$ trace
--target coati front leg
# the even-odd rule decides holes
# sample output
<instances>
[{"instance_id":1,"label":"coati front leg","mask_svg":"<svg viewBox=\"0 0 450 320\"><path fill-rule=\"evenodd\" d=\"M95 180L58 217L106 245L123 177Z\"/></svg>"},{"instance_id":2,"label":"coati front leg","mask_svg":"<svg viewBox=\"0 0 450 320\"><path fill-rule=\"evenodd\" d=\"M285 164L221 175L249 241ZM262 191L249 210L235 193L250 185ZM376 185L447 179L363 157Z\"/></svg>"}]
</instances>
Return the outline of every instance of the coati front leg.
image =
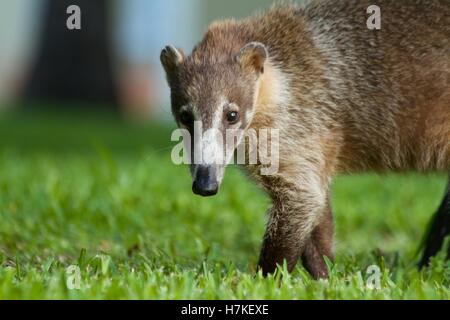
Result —
<instances>
[{"instance_id":1,"label":"coati front leg","mask_svg":"<svg viewBox=\"0 0 450 320\"><path fill-rule=\"evenodd\" d=\"M327 271L323 255L332 259L332 227L331 212L329 208L326 187L321 185L314 179L303 179L299 178L299 186L288 183L281 185L282 179L273 182L272 191L273 206L269 212L269 220L264 238L259 261L259 267L265 275L272 273L276 270L277 266L286 262L289 273L293 270L300 257L302 257L308 271L316 278L322 278L327 276ZM305 184L306 180L311 183Z\"/></svg>"},{"instance_id":2,"label":"coati front leg","mask_svg":"<svg viewBox=\"0 0 450 320\"><path fill-rule=\"evenodd\" d=\"M325 214L321 218L320 222L314 229L309 240L306 244L302 256L303 265L315 279L328 278L328 270L324 258L325 257L333 261L334 257L333 246L333 239L334 233L332 211L329 203L329 199L326 200L328 202Z\"/></svg>"}]
</instances>

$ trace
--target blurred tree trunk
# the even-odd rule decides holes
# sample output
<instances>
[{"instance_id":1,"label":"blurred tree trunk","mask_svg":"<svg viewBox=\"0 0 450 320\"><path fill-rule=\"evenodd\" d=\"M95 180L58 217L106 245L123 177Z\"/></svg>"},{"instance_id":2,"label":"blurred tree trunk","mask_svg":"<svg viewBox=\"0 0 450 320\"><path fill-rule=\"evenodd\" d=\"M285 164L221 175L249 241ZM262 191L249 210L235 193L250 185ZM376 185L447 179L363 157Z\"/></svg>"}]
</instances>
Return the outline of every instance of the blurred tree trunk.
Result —
<instances>
[{"instance_id":1,"label":"blurred tree trunk","mask_svg":"<svg viewBox=\"0 0 450 320\"><path fill-rule=\"evenodd\" d=\"M96 106L114 111L118 111L116 83L115 83L112 63L111 32L108 14L112 1L104 0L47 0L45 4L42 33L34 65L31 70L29 79L25 86L24 101L53 102L70 102L60 107L71 107ZM66 25L67 20L70 15L66 12L69 5L78 5L81 10L81 30L69 30Z\"/></svg>"}]
</instances>

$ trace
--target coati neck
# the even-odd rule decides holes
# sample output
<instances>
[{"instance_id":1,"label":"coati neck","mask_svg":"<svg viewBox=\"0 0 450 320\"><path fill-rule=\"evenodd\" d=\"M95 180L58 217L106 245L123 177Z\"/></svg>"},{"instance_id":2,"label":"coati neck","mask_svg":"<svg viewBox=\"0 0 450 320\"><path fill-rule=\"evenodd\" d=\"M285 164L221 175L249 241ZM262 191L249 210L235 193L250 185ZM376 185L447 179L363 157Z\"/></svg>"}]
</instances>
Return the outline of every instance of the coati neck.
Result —
<instances>
[{"instance_id":1,"label":"coati neck","mask_svg":"<svg viewBox=\"0 0 450 320\"><path fill-rule=\"evenodd\" d=\"M257 83L257 89L255 92L255 112L253 121L251 127L272 127L274 118L277 114L280 108L282 108L288 105L290 100L289 85L290 82L288 76L282 71L280 67L268 59L264 68L264 72L260 77Z\"/></svg>"}]
</instances>

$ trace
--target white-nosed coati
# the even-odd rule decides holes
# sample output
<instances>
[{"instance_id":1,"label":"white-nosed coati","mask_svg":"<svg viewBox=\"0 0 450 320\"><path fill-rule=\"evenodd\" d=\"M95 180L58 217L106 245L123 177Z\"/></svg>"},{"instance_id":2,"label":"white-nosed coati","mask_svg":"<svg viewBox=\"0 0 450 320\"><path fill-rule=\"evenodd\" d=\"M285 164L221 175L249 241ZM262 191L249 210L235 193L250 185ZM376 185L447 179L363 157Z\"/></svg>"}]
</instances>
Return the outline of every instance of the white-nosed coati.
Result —
<instances>
[{"instance_id":1,"label":"white-nosed coati","mask_svg":"<svg viewBox=\"0 0 450 320\"><path fill-rule=\"evenodd\" d=\"M300 258L314 277L327 277L327 269L322 256L333 257L333 227L330 203L330 181L338 174L372 171L379 172L415 170L419 172L450 171L450 0L379 0L375 2L366 0L316 0L303 7L292 5L276 6L268 11L239 21L227 20L213 23L203 39L189 56L169 45L160 54L171 90L172 109L178 125L192 132L195 120L200 122L204 130L213 128L223 133L227 130L272 128L279 130L279 170L271 175L260 175L260 165L245 165L248 172L265 190L273 201L259 263L264 274L272 272L285 260L290 271ZM191 165L194 192L203 195L216 194L227 162L210 161ZM193 145L201 143L204 153L213 160L224 155L216 137L210 135L201 141L193 140ZM370 30L367 26L367 8L375 4L381 8L381 30Z\"/></svg>"}]
</instances>

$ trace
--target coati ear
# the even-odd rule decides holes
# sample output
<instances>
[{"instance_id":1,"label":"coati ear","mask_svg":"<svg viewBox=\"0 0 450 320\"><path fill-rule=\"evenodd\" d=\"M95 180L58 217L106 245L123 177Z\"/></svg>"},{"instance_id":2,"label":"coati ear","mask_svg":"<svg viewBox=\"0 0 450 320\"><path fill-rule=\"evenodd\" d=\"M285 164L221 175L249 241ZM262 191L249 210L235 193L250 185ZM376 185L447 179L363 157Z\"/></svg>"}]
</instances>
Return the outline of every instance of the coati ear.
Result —
<instances>
[{"instance_id":1,"label":"coati ear","mask_svg":"<svg viewBox=\"0 0 450 320\"><path fill-rule=\"evenodd\" d=\"M163 67L165 71L168 78L169 79L174 73L185 58L183 51L172 46L166 46L161 52L160 59Z\"/></svg>"},{"instance_id":2,"label":"coati ear","mask_svg":"<svg viewBox=\"0 0 450 320\"><path fill-rule=\"evenodd\" d=\"M242 48L235 58L238 63L245 69L249 69L258 73L258 75L264 73L264 65L267 58L268 54L267 50L264 44L257 42L250 42Z\"/></svg>"}]
</instances>

